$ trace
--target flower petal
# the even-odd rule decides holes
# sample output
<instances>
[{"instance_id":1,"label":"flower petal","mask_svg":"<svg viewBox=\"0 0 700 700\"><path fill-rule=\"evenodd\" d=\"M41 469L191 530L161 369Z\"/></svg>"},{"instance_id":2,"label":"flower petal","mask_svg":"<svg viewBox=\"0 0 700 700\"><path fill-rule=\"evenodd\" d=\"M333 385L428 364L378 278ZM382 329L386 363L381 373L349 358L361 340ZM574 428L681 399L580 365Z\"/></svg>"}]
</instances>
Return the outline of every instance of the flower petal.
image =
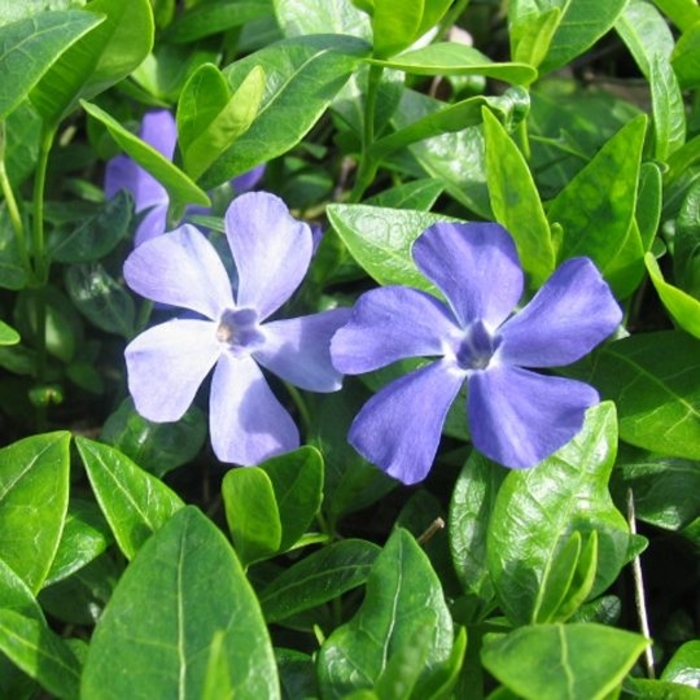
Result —
<instances>
[{"instance_id":1,"label":"flower petal","mask_svg":"<svg viewBox=\"0 0 700 700\"><path fill-rule=\"evenodd\" d=\"M172 160L175 148L177 137L177 129L175 119L170 111L165 110L154 110L146 113L143 118L140 133L140 138L148 144L157 150L166 158Z\"/></svg>"},{"instance_id":2,"label":"flower petal","mask_svg":"<svg viewBox=\"0 0 700 700\"><path fill-rule=\"evenodd\" d=\"M172 232L152 239L137 247L128 257L124 265L124 276L128 284L134 291L151 300L196 311L216 321L223 309L234 307L229 278L222 262L213 246L201 232L187 223Z\"/></svg>"},{"instance_id":3,"label":"flower petal","mask_svg":"<svg viewBox=\"0 0 700 700\"><path fill-rule=\"evenodd\" d=\"M448 336L461 332L447 307L432 296L413 289L398 286L379 288L366 292L358 298L348 323L334 335L331 345L331 354L334 364L342 373L356 374L370 371L408 357L444 355Z\"/></svg>"},{"instance_id":4,"label":"flower petal","mask_svg":"<svg viewBox=\"0 0 700 700\"><path fill-rule=\"evenodd\" d=\"M425 276L435 283L445 296L463 327L476 320L482 320L493 328L501 324L518 303L523 290L523 275L513 240L503 227L494 223L450 223L440 222L430 227L414 242L413 255L416 263Z\"/></svg>"},{"instance_id":5,"label":"flower petal","mask_svg":"<svg viewBox=\"0 0 700 700\"><path fill-rule=\"evenodd\" d=\"M511 468L528 468L534 466L570 441L581 430L586 409L600 401L597 392L588 384L564 378L542 375L516 367L496 366L471 375L468 386L468 412L471 435L475 447L489 458Z\"/></svg>"},{"instance_id":6,"label":"flower petal","mask_svg":"<svg viewBox=\"0 0 700 700\"><path fill-rule=\"evenodd\" d=\"M136 337L126 348L125 355L128 374L128 386L138 412L150 421L163 422L178 420L191 404L198 388L215 363L220 351L220 345L216 339L216 326L210 321L188 319L171 321L152 327Z\"/></svg>"},{"instance_id":7,"label":"flower petal","mask_svg":"<svg viewBox=\"0 0 700 700\"><path fill-rule=\"evenodd\" d=\"M153 206L143 217L135 232L134 242L135 246L139 246L146 241L165 233L167 224L168 203Z\"/></svg>"},{"instance_id":8,"label":"flower petal","mask_svg":"<svg viewBox=\"0 0 700 700\"><path fill-rule=\"evenodd\" d=\"M414 484L424 479L431 467L437 451L443 426L448 410L464 381L464 373L457 371L452 363L440 360L406 375L384 387L364 405L354 420L347 439L362 456L405 484Z\"/></svg>"},{"instance_id":9,"label":"flower petal","mask_svg":"<svg viewBox=\"0 0 700 700\"><path fill-rule=\"evenodd\" d=\"M266 164L263 163L236 177L231 181L231 185L236 193L241 194L252 190L260 181L265 174Z\"/></svg>"},{"instance_id":10,"label":"flower petal","mask_svg":"<svg viewBox=\"0 0 700 700\"><path fill-rule=\"evenodd\" d=\"M210 426L212 446L216 455L221 461L242 465L256 464L274 455L295 449L299 444L298 430L291 417L274 396L255 361L249 356L235 358L226 352L221 355L213 376L210 399Z\"/></svg>"},{"instance_id":11,"label":"flower petal","mask_svg":"<svg viewBox=\"0 0 700 700\"><path fill-rule=\"evenodd\" d=\"M236 298L238 305L255 308L261 319L266 318L283 304L299 286L307 270L311 258L312 238L309 226L293 218L283 201L276 196L263 192L242 194L232 202L225 215L226 232L238 273L239 281Z\"/></svg>"},{"instance_id":12,"label":"flower petal","mask_svg":"<svg viewBox=\"0 0 700 700\"><path fill-rule=\"evenodd\" d=\"M499 350L499 356L505 363L533 367L548 367L565 365L580 359L613 332L622 319L622 313L608 286L592 262L587 258L573 258L561 265L524 309L506 322L501 329L502 344Z\"/></svg>"},{"instance_id":13,"label":"flower petal","mask_svg":"<svg viewBox=\"0 0 700 700\"><path fill-rule=\"evenodd\" d=\"M331 310L307 316L270 322L261 326L265 336L264 346L254 352L254 358L270 371L294 385L307 390L322 392L330 392L340 389L342 382L342 374L332 365L330 353L330 341L336 330L348 320L351 310L343 308Z\"/></svg>"}]
</instances>

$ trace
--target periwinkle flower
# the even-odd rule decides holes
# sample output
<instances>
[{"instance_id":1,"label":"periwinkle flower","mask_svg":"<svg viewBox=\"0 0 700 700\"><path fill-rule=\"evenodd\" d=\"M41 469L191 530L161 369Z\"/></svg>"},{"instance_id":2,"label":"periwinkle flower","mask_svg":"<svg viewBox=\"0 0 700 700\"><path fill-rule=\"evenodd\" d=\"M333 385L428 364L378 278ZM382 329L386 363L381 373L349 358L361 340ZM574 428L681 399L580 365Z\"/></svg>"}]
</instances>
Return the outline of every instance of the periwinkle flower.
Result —
<instances>
[{"instance_id":1,"label":"periwinkle flower","mask_svg":"<svg viewBox=\"0 0 700 700\"><path fill-rule=\"evenodd\" d=\"M532 370L563 366L580 359L613 332L621 320L621 311L606 283L589 258L572 258L561 265L523 310L511 316L523 293L524 277L512 238L502 226L492 223L437 223L426 230L414 243L412 254L419 269L444 294L447 304L426 293L401 286L374 289L359 297L349 322L334 335L330 350L336 369L346 374L364 373L410 357L435 357L436 361L411 372L382 388L364 405L351 426L348 440L364 457L407 485L424 480L434 460L447 411L466 381L467 385L467 410L473 445L488 457L510 468L530 468L559 449L581 430L586 409L600 400L596 391L589 384Z\"/></svg>"},{"instance_id":2,"label":"periwinkle flower","mask_svg":"<svg viewBox=\"0 0 700 700\"><path fill-rule=\"evenodd\" d=\"M260 366L295 386L316 392L333 392L341 387L341 375L331 364L329 345L333 333L348 319L349 309L338 309L290 319L267 320L296 291L308 268L312 253L312 233L308 225L293 218L280 198L263 192L243 194L230 204L225 215L226 236L237 270L237 287L234 293L225 266L210 241L194 226L186 224L169 233L149 240L134 249L124 264L124 277L131 288L148 299L191 311L197 318L179 318L152 327L135 338L125 349L129 386L137 411L154 422L176 421L185 413L204 379L213 367L210 398L210 431L213 450L224 463L252 464L299 446L299 434L294 421L269 388Z\"/></svg>"},{"instance_id":3,"label":"periwinkle flower","mask_svg":"<svg viewBox=\"0 0 700 700\"><path fill-rule=\"evenodd\" d=\"M108 200L122 189L132 193L136 213L145 213L135 232L135 244L138 245L165 232L167 228L167 217L170 200L166 189L149 173L128 156L121 154L108 161L105 172L105 195ZM139 133L141 139L161 153L166 158L172 161L177 139L177 129L175 120L171 112L163 109L148 112L144 115ZM254 188L263 176L265 169L265 165L260 165L230 181L236 193L244 193ZM209 209L197 207L189 210L207 213Z\"/></svg>"}]
</instances>

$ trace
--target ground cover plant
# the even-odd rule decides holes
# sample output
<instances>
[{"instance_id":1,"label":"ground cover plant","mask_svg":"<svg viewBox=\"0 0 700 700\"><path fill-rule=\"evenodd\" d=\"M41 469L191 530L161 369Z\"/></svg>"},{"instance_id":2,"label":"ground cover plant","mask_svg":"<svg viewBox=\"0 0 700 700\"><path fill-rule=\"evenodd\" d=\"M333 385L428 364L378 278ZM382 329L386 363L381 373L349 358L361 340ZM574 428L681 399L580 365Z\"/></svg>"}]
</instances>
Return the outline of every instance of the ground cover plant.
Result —
<instances>
[{"instance_id":1,"label":"ground cover plant","mask_svg":"<svg viewBox=\"0 0 700 700\"><path fill-rule=\"evenodd\" d=\"M0 698L28 698L352 698L356 700L692 698L700 696L700 566L700 7L692 0L18 0L0 9Z\"/></svg>"}]
</instances>

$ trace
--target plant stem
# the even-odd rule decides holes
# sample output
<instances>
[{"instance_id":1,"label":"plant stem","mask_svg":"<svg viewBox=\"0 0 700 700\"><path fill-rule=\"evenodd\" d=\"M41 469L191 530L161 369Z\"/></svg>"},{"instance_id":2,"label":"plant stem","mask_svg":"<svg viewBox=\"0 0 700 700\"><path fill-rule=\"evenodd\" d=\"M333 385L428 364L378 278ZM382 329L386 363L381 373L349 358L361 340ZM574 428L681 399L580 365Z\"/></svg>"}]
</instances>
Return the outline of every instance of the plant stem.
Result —
<instances>
[{"instance_id":1,"label":"plant stem","mask_svg":"<svg viewBox=\"0 0 700 700\"><path fill-rule=\"evenodd\" d=\"M35 276L38 284L44 286L48 280L48 261L45 248L44 221L44 206L46 175L49 155L55 135L55 128L44 124L41 135L34 183L33 200L32 255L33 253Z\"/></svg>"},{"instance_id":2,"label":"plant stem","mask_svg":"<svg viewBox=\"0 0 700 700\"><path fill-rule=\"evenodd\" d=\"M442 41L451 28L457 21L468 5L470 0L458 0L447 13L443 18L439 25L438 31L433 41L433 42Z\"/></svg>"}]
</instances>

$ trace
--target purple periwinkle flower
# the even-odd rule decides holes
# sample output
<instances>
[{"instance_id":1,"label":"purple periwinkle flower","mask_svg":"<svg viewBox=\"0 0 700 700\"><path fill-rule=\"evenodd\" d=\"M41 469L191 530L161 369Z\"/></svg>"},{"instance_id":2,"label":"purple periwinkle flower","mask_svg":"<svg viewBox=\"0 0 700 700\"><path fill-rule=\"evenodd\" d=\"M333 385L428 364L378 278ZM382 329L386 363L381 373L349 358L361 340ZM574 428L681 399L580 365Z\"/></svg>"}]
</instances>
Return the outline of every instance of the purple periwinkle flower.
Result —
<instances>
[{"instance_id":1,"label":"purple periwinkle flower","mask_svg":"<svg viewBox=\"0 0 700 700\"><path fill-rule=\"evenodd\" d=\"M359 296L349 322L334 335L331 345L332 360L339 371L348 374L366 373L407 357L435 357L436 361L407 374L378 391L362 408L350 428L349 441L361 455L404 483L413 484L425 478L433 462L448 409L466 381L467 385L467 409L473 445L488 457L510 468L530 468L559 449L581 430L586 409L600 400L593 387L575 380L543 374L533 370L566 365L581 358L612 333L621 321L621 311L606 283L589 258L572 258L561 265L523 310L511 316L523 293L524 277L512 238L502 226L492 223L438 223L428 228L414 243L412 254L419 269L444 295L447 304L426 293L401 286L378 288Z\"/></svg>"},{"instance_id":2,"label":"purple periwinkle flower","mask_svg":"<svg viewBox=\"0 0 700 700\"><path fill-rule=\"evenodd\" d=\"M135 244L138 245L165 232L167 228L167 218L170 201L166 189L149 173L128 156L121 154L110 160L107 164L105 174L105 195L108 200L122 189L132 193L136 213L146 212L135 232ZM144 115L139 133L139 137L169 160L173 159L177 138L177 129L175 119L169 110L154 110ZM237 195L251 190L259 183L265 171L265 165L262 164L235 178L230 182ZM190 212L208 213L209 209L201 207L191 207Z\"/></svg>"},{"instance_id":3,"label":"purple periwinkle flower","mask_svg":"<svg viewBox=\"0 0 700 700\"><path fill-rule=\"evenodd\" d=\"M338 309L296 318L267 320L298 288L308 268L313 251L310 226L293 218L280 198L263 192L243 194L230 204L225 215L226 235L237 271L237 287L234 293L222 260L209 240L194 226L186 224L167 234L148 240L133 250L125 262L124 275L129 287L148 299L192 311L197 318L180 318L152 327L135 338L125 349L129 389L139 413L155 422L177 421L186 411L205 377L214 368L210 397L210 433L214 451L221 461L248 465L299 446L299 434L294 421L269 388L260 366L299 388L329 393L340 388L342 375L332 366L329 348L331 336L349 317L349 309Z\"/></svg>"}]
</instances>

